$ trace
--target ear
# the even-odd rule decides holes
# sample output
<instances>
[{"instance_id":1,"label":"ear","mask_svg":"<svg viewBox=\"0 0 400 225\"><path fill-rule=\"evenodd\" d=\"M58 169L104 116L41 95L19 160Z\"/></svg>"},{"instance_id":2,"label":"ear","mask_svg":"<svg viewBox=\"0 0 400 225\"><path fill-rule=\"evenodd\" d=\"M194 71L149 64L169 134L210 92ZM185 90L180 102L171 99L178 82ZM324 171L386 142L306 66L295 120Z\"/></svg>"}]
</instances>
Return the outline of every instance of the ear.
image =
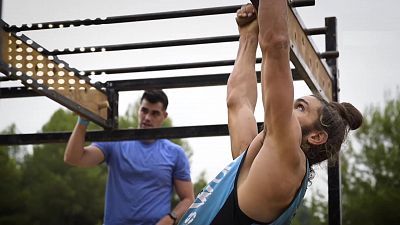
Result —
<instances>
[{"instance_id":1,"label":"ear","mask_svg":"<svg viewBox=\"0 0 400 225\"><path fill-rule=\"evenodd\" d=\"M168 116L168 112L164 111L164 118L165 120Z\"/></svg>"},{"instance_id":2,"label":"ear","mask_svg":"<svg viewBox=\"0 0 400 225\"><path fill-rule=\"evenodd\" d=\"M320 145L326 143L326 142L328 138L328 134L324 131L313 131L308 135L307 139L310 144L316 145Z\"/></svg>"}]
</instances>

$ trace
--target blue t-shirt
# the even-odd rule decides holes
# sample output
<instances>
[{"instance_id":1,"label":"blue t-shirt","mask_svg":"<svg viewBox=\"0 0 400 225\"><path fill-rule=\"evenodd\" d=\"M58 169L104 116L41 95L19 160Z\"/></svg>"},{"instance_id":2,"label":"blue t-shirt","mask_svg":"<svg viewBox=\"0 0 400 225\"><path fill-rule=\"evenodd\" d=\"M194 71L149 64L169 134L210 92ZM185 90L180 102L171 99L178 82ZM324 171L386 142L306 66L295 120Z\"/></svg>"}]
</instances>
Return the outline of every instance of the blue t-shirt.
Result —
<instances>
[{"instance_id":1,"label":"blue t-shirt","mask_svg":"<svg viewBox=\"0 0 400 225\"><path fill-rule=\"evenodd\" d=\"M92 144L103 151L108 168L108 177L107 181L104 222L105 225L154 225L159 219L168 214L171 210L171 199L173 188L173 179L191 181L189 161L183 149L179 146L166 139L160 139L150 144L144 142L138 141L106 142L97 142Z\"/></svg>"},{"instance_id":2,"label":"blue t-shirt","mask_svg":"<svg viewBox=\"0 0 400 225\"><path fill-rule=\"evenodd\" d=\"M232 191L236 191L235 183L239 174L241 164L243 163L246 156L247 151L245 151L218 174L202 191L197 197L193 203L182 217L178 225L207 225L215 223L214 219L216 216L225 205L228 199L231 195ZM304 196L306 191L309 172L308 159L307 162L307 170L300 187L292 202L284 212L275 220L268 225L285 225L289 224L295 213L295 212ZM232 221L232 218L238 217L238 212L233 212L235 208L233 207L230 212L225 215L227 217L219 218L221 223L221 220ZM256 225L258 223L251 223L252 225ZM237 224L240 224L236 221Z\"/></svg>"}]
</instances>

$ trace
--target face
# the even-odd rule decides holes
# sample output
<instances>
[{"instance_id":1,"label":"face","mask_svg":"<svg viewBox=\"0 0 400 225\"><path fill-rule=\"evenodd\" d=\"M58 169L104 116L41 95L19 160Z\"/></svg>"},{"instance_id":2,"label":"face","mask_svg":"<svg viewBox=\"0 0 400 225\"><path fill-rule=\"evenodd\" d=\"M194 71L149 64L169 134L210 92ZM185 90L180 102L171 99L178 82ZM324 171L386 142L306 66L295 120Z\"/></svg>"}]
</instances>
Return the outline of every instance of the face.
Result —
<instances>
[{"instance_id":1,"label":"face","mask_svg":"<svg viewBox=\"0 0 400 225\"><path fill-rule=\"evenodd\" d=\"M138 116L139 122L139 128L145 129L148 128L160 128L167 117L168 113L164 110L163 105L161 102L153 103L148 102L146 99L143 99L139 108Z\"/></svg>"},{"instance_id":2,"label":"face","mask_svg":"<svg viewBox=\"0 0 400 225\"><path fill-rule=\"evenodd\" d=\"M303 151L308 151L305 146L309 146L307 145L310 144L317 146L326 143L327 139L328 139L328 135L325 131L316 129L315 124L319 119L319 110L322 106L320 100L315 97L311 96L306 96L296 100L294 104L294 113L300 124L302 132L302 144L301 144Z\"/></svg>"},{"instance_id":3,"label":"face","mask_svg":"<svg viewBox=\"0 0 400 225\"><path fill-rule=\"evenodd\" d=\"M302 128L303 132L303 136L307 134L303 131L310 131L313 127L313 124L319 119L319 115L318 110L322 107L322 103L316 97L310 96L305 96L295 100L294 105L294 113L298 120Z\"/></svg>"}]
</instances>

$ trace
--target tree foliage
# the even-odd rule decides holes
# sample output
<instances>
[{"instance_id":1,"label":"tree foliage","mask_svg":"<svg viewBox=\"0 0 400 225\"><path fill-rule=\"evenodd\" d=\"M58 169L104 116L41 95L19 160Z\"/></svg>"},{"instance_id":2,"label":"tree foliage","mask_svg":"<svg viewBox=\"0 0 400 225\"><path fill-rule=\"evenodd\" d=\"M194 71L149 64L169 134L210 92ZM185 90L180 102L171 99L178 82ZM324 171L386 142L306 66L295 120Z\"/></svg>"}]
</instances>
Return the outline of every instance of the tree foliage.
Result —
<instances>
[{"instance_id":1,"label":"tree foliage","mask_svg":"<svg viewBox=\"0 0 400 225\"><path fill-rule=\"evenodd\" d=\"M364 115L364 122L362 127L355 135L355 140L350 146L350 150L343 160L344 164L342 180L343 186L343 216L344 224L354 225L361 224L365 225L382 224L398 224L400 220L400 216L398 213L398 203L400 200L400 98L398 95L397 99L387 99L383 109L377 106L371 106Z\"/></svg>"},{"instance_id":2,"label":"tree foliage","mask_svg":"<svg viewBox=\"0 0 400 225\"><path fill-rule=\"evenodd\" d=\"M71 225L75 224L96 225L102 224L103 216L105 184L107 176L107 169L105 165L98 166L90 169L79 168L66 165L63 160L66 144L45 144L33 146L31 153L27 153L27 148L19 146L0 146L0 224L11 225L30 224L34 225L49 224L58 224ZM42 132L66 131L72 131L78 117L74 113L60 109L55 112L47 123L43 125ZM137 128L137 117L138 103L130 106L125 114L120 116L120 128ZM183 147L190 158L192 150L185 140L172 140ZM12 125L2 133L15 133L16 129L15 125ZM98 125L90 123L88 130L101 129ZM171 126L172 122L169 118L163 126Z\"/></svg>"},{"instance_id":3,"label":"tree foliage","mask_svg":"<svg viewBox=\"0 0 400 225\"><path fill-rule=\"evenodd\" d=\"M345 144L349 147L341 153L342 189L342 220L344 225L365 225L398 224L400 220L400 214L398 214L398 203L400 200L400 94L394 99L387 99L384 103L383 108L376 106L369 107L364 114L364 119L362 127L352 134L349 142ZM292 224L297 225L304 224L327 224L327 204L319 199L313 198L300 208Z\"/></svg>"},{"instance_id":4,"label":"tree foliage","mask_svg":"<svg viewBox=\"0 0 400 225\"><path fill-rule=\"evenodd\" d=\"M0 224L14 225L27 224L101 224L103 213L106 170L105 165L89 169L82 169L65 165L62 159L66 144L48 144L34 146L32 153L27 154L27 148L23 146L0 146ZM395 99L387 100L383 108L372 106L364 113L364 122L362 127L353 135L348 149L342 153L342 182L343 224L355 225L396 224L400 221L397 204L400 200L400 95ZM297 225L304 224L327 224L327 203L313 197L300 207L292 224ZM73 113L58 109L41 129L45 132L56 131L71 131L77 119ZM121 116L119 122L121 129L137 127L137 104L130 106L125 115ZM195 187L196 194L206 185L204 175L199 177ZM181 140L173 140L178 144L182 145L190 157L192 153L187 143ZM12 125L2 133L16 133L16 127ZM91 122L89 129L101 129ZM173 123L169 119L164 126L169 126Z\"/></svg>"}]
</instances>

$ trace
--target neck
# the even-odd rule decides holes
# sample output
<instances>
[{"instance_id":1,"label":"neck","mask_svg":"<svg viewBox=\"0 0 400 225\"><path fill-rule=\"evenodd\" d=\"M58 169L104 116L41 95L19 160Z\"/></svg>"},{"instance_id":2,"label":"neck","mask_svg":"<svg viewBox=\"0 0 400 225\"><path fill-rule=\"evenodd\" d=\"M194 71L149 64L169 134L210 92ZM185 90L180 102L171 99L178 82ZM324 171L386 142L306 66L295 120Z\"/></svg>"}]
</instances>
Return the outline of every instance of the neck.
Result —
<instances>
[{"instance_id":1,"label":"neck","mask_svg":"<svg viewBox=\"0 0 400 225\"><path fill-rule=\"evenodd\" d=\"M157 139L148 139L146 140L142 140L143 143L150 144L154 143L156 140Z\"/></svg>"}]
</instances>

